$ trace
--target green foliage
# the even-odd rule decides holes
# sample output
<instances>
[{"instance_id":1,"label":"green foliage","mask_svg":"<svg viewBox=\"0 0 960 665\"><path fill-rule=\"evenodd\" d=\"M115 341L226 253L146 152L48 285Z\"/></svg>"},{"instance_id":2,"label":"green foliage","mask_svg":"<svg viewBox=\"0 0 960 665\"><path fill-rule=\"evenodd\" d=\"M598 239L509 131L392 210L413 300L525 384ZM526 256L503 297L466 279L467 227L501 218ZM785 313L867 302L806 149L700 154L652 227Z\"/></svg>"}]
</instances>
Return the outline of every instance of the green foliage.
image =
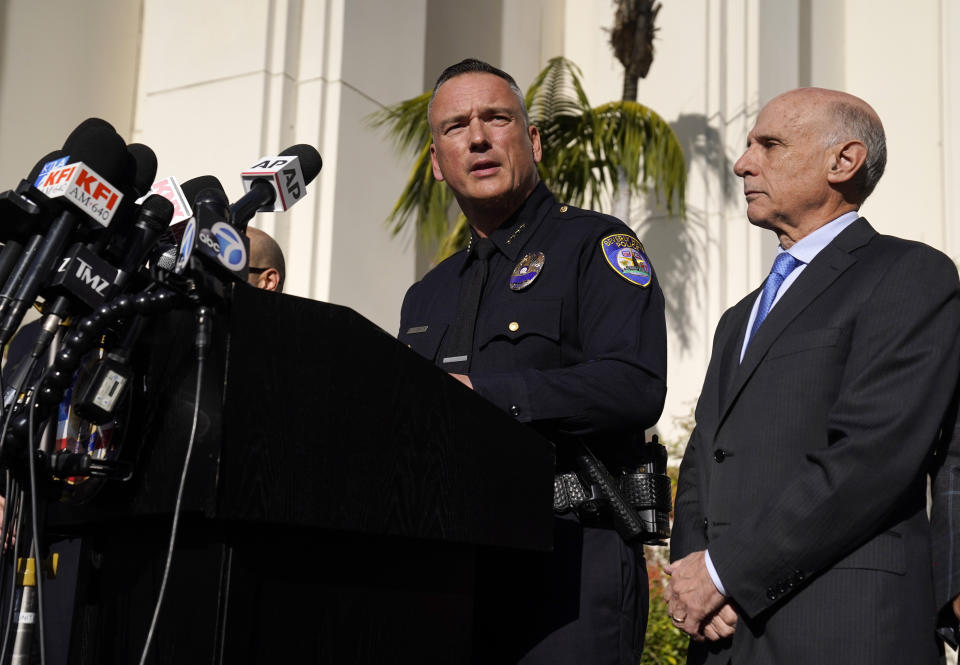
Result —
<instances>
[{"instance_id":1,"label":"green foliage","mask_svg":"<svg viewBox=\"0 0 960 665\"><path fill-rule=\"evenodd\" d=\"M668 616L667 603L663 595L665 581L659 562L648 563L648 571L650 594L649 615L643 653L639 665L679 665L685 663L689 641L685 634L673 626Z\"/></svg>"},{"instance_id":2,"label":"green foliage","mask_svg":"<svg viewBox=\"0 0 960 665\"><path fill-rule=\"evenodd\" d=\"M562 56L552 59L530 87L526 97L532 123L541 130L544 154L540 167L541 176L560 199L575 205L601 209L604 200L617 194L622 170L631 195L644 195L651 184L658 201L663 194L668 213L682 216L684 212L686 165L682 149L672 129L664 119L644 105L630 101L618 101L591 108L582 86L580 69Z\"/></svg>"},{"instance_id":3,"label":"green foliage","mask_svg":"<svg viewBox=\"0 0 960 665\"><path fill-rule=\"evenodd\" d=\"M387 220L393 235L399 233L411 217L415 218L422 238L427 241L440 239L447 235L449 226L449 211L454 200L451 190L433 177L430 150L432 139L427 118L427 110L431 95L430 90L416 97L386 108L369 116L368 121L375 127L386 127L395 147L401 153L416 151L416 157L408 181Z\"/></svg>"},{"instance_id":4,"label":"green foliage","mask_svg":"<svg viewBox=\"0 0 960 665\"><path fill-rule=\"evenodd\" d=\"M663 595L666 578L661 568L669 561L669 549L662 547L645 547L649 588L649 614L644 649L640 665L678 665L686 662L686 657L689 640L686 634L674 627L668 616L667 602ZM666 446L671 460L676 460L682 453L695 426L695 413L692 407L687 414L674 418L674 424L677 429L677 439L672 441L661 439L661 443ZM674 497L677 487L678 466L674 463L668 464L667 473L671 480Z\"/></svg>"},{"instance_id":5,"label":"green foliage","mask_svg":"<svg viewBox=\"0 0 960 665\"><path fill-rule=\"evenodd\" d=\"M551 60L529 88L526 99L532 123L540 129L544 152L539 169L542 178L560 199L579 207L601 208L606 197L616 195L619 186L618 173L623 172L631 194L642 195L651 187L658 200L664 195L668 213L683 216L686 167L682 149L669 124L649 108L635 102L612 102L595 108L591 107L582 86L580 69L571 61L559 57ZM469 229L462 213L454 216L454 197L446 184L434 180L429 150L431 138L426 112L431 93L426 93L371 114L368 119L372 126L387 130L399 152L416 154L408 181L387 220L394 235L413 219L422 238L428 241L440 241L437 261L466 245Z\"/></svg>"}]
</instances>

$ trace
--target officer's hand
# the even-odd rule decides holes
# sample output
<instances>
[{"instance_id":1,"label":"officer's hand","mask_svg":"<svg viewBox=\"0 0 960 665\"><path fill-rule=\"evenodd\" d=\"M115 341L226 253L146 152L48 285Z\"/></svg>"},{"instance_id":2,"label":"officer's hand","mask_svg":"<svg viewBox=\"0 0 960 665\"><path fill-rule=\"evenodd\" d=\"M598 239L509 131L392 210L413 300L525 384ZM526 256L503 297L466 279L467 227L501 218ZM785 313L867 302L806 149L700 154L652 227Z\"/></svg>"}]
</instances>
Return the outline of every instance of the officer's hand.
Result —
<instances>
[{"instance_id":1,"label":"officer's hand","mask_svg":"<svg viewBox=\"0 0 960 665\"><path fill-rule=\"evenodd\" d=\"M451 373L450 376L456 379L465 385L472 390L473 386L471 381L468 375Z\"/></svg>"},{"instance_id":2,"label":"officer's hand","mask_svg":"<svg viewBox=\"0 0 960 665\"><path fill-rule=\"evenodd\" d=\"M952 604L952 608L955 615L960 620L960 594L954 598Z\"/></svg>"}]
</instances>

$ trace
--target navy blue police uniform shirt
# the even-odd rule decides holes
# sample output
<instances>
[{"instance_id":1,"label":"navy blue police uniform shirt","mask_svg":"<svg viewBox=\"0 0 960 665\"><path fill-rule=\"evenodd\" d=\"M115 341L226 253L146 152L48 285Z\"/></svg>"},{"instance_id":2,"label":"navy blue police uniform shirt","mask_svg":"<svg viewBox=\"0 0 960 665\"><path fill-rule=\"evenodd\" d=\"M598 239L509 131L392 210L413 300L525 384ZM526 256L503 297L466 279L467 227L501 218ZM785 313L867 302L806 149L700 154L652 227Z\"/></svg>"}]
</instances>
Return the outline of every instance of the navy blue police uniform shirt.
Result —
<instances>
[{"instance_id":1,"label":"navy blue police uniform shirt","mask_svg":"<svg viewBox=\"0 0 960 665\"><path fill-rule=\"evenodd\" d=\"M613 217L560 204L541 182L511 219L489 236L495 245L477 314L470 378L476 392L522 422L535 424L548 435L558 432L592 439L596 436L627 431L642 437L642 430L655 424L661 414L666 391L666 337L663 295L645 251L630 228ZM439 366L444 337L455 321L461 280L474 257L469 248L450 256L409 289L402 305L399 340Z\"/></svg>"}]
</instances>

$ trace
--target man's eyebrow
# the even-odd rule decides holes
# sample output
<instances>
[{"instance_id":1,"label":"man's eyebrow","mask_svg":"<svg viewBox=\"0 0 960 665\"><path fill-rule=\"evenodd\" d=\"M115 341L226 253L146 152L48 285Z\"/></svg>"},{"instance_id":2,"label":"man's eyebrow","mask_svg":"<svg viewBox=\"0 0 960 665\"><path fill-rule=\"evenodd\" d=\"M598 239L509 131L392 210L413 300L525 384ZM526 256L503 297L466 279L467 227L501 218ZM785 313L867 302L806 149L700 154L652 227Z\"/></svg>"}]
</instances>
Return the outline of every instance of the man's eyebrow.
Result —
<instances>
[{"instance_id":1,"label":"man's eyebrow","mask_svg":"<svg viewBox=\"0 0 960 665\"><path fill-rule=\"evenodd\" d=\"M501 114L513 116L517 114L515 112L512 107L506 106L493 106L482 109L482 114Z\"/></svg>"},{"instance_id":2,"label":"man's eyebrow","mask_svg":"<svg viewBox=\"0 0 960 665\"><path fill-rule=\"evenodd\" d=\"M439 120L440 125L448 124L452 122L457 122L469 117L469 113L456 113L444 117Z\"/></svg>"},{"instance_id":3,"label":"man's eyebrow","mask_svg":"<svg viewBox=\"0 0 960 665\"><path fill-rule=\"evenodd\" d=\"M507 115L511 117L515 117L519 114L509 106L491 106L480 109L478 115L481 117L488 117L494 115ZM443 126L452 123L460 122L469 119L473 111L469 112L454 113L439 120L439 126Z\"/></svg>"}]
</instances>

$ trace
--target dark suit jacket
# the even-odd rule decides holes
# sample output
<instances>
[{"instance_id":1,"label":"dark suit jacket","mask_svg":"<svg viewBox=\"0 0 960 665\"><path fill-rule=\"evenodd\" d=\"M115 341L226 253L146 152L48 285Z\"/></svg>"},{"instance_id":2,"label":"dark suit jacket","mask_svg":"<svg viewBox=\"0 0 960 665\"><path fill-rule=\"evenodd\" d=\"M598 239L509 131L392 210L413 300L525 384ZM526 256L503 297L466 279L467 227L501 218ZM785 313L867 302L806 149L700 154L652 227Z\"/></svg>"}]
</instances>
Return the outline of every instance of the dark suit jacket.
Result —
<instances>
[{"instance_id":1,"label":"dark suit jacket","mask_svg":"<svg viewBox=\"0 0 960 665\"><path fill-rule=\"evenodd\" d=\"M933 565L935 596L938 608L938 631L948 644L956 648L960 639L960 624L952 610L952 601L960 592L960 390L957 391L952 409L954 427L944 427L944 435L939 451L932 489L932 503L931 518Z\"/></svg>"},{"instance_id":2,"label":"dark suit jacket","mask_svg":"<svg viewBox=\"0 0 960 665\"><path fill-rule=\"evenodd\" d=\"M737 360L756 291L725 313L717 326L712 356L696 412L697 423L681 465L671 552L673 560L707 547L721 579L741 617L734 637L718 644L691 644L690 662L749 664L910 664L936 662L938 655L926 499L926 474L960 371L960 292L956 268L947 257L926 245L877 234L863 218L852 224L818 254L776 305L753 338L740 365Z\"/></svg>"}]
</instances>

